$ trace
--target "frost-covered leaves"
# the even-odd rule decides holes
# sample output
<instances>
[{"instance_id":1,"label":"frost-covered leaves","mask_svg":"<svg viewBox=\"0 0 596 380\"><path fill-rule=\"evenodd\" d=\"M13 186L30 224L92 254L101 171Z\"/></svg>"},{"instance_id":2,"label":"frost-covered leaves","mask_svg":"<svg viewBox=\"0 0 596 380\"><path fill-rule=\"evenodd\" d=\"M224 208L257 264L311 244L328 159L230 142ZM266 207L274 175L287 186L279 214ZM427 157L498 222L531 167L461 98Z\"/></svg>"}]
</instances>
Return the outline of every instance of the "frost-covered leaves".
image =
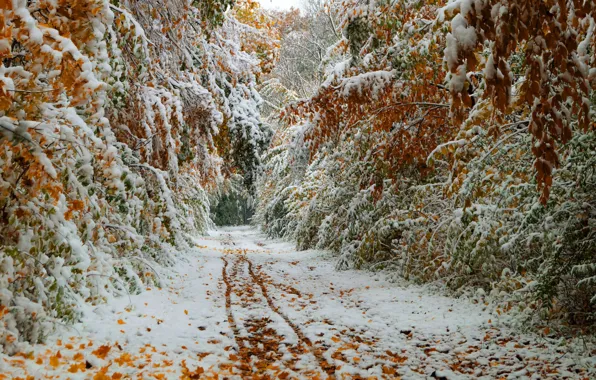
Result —
<instances>
[{"instance_id":1,"label":"frost-covered leaves","mask_svg":"<svg viewBox=\"0 0 596 380\"><path fill-rule=\"evenodd\" d=\"M329 7L340 21L344 39L328 49L332 59L341 62L328 70L326 80L312 97L292 103L283 113L289 126L279 131L272 150L265 157L265 174L260 183L261 202L256 217L270 234L295 238L300 248L328 248L341 254L339 267L391 268L402 276L418 281L441 280L455 290L471 285L513 298L518 308L508 307L532 319L559 317L585 324L594 319L594 303L593 212L594 154L594 82L596 70L593 7L589 2L527 3L474 1L432 2L373 2L356 0L331 2ZM293 152L306 153L307 160L297 159Z\"/></svg>"},{"instance_id":2,"label":"frost-covered leaves","mask_svg":"<svg viewBox=\"0 0 596 380\"><path fill-rule=\"evenodd\" d=\"M235 120L233 126L250 132L246 140L262 135L258 109L260 104L255 88L261 62L255 51L243 51L248 33L234 34L241 27L260 34L259 25L248 27L224 12L232 2L217 2L217 10L203 2L200 8L187 1L119 1L118 5L106 0L46 1L0 1L0 242L0 304L9 311L1 316L0 343L10 352L17 340L42 340L45 330L54 320L75 321L84 302L99 303L117 294L135 293L158 279L148 271L155 263L168 264L172 246L183 248L187 242L187 234L204 230L209 224L209 203L205 189L211 190L223 182L221 153L213 140L226 116ZM256 142L251 156L258 157Z\"/></svg>"},{"instance_id":3,"label":"frost-covered leaves","mask_svg":"<svg viewBox=\"0 0 596 380\"><path fill-rule=\"evenodd\" d=\"M123 163L108 121L105 117L105 99L108 95L106 81L110 77L109 54L104 40L108 38L107 26L113 22L113 15L105 1L39 2L17 1L3 4L2 21L4 30L3 43L6 47L0 71L7 90L3 99L0 168L2 244L0 252L2 291L1 304L9 308L10 313L4 316L1 342L9 352L17 339L36 341L42 338L48 320L56 318L71 321L77 317L78 307L82 302L102 301L112 293L132 290L142 280L135 274L140 266L120 257L127 251L132 255L141 250L144 242L130 221L141 208L143 185ZM130 286L122 286L118 281L118 271L130 280Z\"/></svg>"},{"instance_id":4,"label":"frost-covered leaves","mask_svg":"<svg viewBox=\"0 0 596 380\"><path fill-rule=\"evenodd\" d=\"M451 18L451 32L447 36L447 45L445 57L450 74L450 90L453 96L452 111L457 122L464 121L466 108L472 108L470 125L481 125L487 117L503 124L511 114L529 120L529 131L534 138L532 149L535 159L534 166L542 203L547 203L553 180L553 171L560 163L557 144L566 144L572 136L572 129L586 130L594 127L590 114L590 66L593 62L595 43L594 34L595 2L578 0L560 1L528 1L521 3L513 1L483 1L464 0L452 2L440 11ZM489 101L475 104L475 95ZM484 89L476 94L475 86L479 86ZM491 131L498 135L500 131L496 128Z\"/></svg>"},{"instance_id":5,"label":"frost-covered leaves","mask_svg":"<svg viewBox=\"0 0 596 380\"><path fill-rule=\"evenodd\" d=\"M208 68L208 75L206 79L206 86L213 93L223 115L223 119L215 143L219 155L224 158L223 167L224 174L229 178L236 174L243 176L246 189L253 195L254 185L260 164L259 157L269 143L271 136L270 127L260 119L260 111L263 101L256 88L261 76L270 69L277 56L278 45L276 32L271 21L258 6L256 2L249 0L239 1L233 13L233 17L229 17L207 46L210 50L204 63Z\"/></svg>"}]
</instances>

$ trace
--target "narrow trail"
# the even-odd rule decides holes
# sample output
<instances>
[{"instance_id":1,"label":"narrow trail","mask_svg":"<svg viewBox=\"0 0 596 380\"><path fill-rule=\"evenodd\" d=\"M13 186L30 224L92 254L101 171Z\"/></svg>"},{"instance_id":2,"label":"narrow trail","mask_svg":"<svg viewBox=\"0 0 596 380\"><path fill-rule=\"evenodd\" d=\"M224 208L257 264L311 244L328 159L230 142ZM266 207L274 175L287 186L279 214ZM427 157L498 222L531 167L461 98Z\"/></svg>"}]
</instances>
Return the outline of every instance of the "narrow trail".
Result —
<instances>
[{"instance_id":1,"label":"narrow trail","mask_svg":"<svg viewBox=\"0 0 596 380\"><path fill-rule=\"evenodd\" d=\"M261 274L254 269L252 261L243 255L235 257L235 268L245 266L248 270L252 283L248 283L246 277L242 277L237 283L240 289L252 289L249 291L253 294L252 290L255 285L260 289L261 295L264 299L269 309L268 312L272 312L281 317L292 330L298 339L299 343L290 351L294 354L298 353L303 355L308 352L316 359L320 370L327 374L328 378L335 379L335 366L327 361L323 356L321 348L314 346L310 339L306 337L301 328L277 307L268 292L266 283ZM321 371L311 370L305 371L301 371L294 366L287 367L293 374L311 377L318 377L322 376ZM264 333L256 337L254 333L252 340L259 344L265 337ZM227 274L223 274L224 280L229 290L230 286ZM275 336L275 330L271 329L267 330L259 329L258 332L268 331L271 335ZM282 378L289 376L289 372L282 372L276 375ZM226 258L221 258L225 261L224 268L229 264ZM233 274L237 279L239 271L235 270ZM267 353L266 358L276 357L274 352L272 356ZM272 322L268 318L265 322ZM279 287L282 284L273 284ZM284 368L283 364L277 367ZM278 348L278 345L271 348ZM228 289L225 294L229 294ZM239 347L242 344L238 343ZM241 353L244 350L240 349ZM232 314L230 309L230 315Z\"/></svg>"},{"instance_id":2,"label":"narrow trail","mask_svg":"<svg viewBox=\"0 0 596 380\"><path fill-rule=\"evenodd\" d=\"M572 345L562 346L559 340L517 333L502 326L482 300L459 300L435 294L423 288L389 281L383 275L356 271L335 272L333 258L316 251L296 252L290 243L269 240L253 229L242 227L213 232L211 236L197 239L195 249L179 257L177 266L161 270L161 286L145 289L142 293L90 308L82 317L82 322L68 329L59 329L50 336L46 344L27 347L20 354L10 357L0 354L0 379L106 379L369 379L515 379L519 378L586 379L596 376L596 351Z\"/></svg>"},{"instance_id":3,"label":"narrow trail","mask_svg":"<svg viewBox=\"0 0 596 380\"><path fill-rule=\"evenodd\" d=\"M308 353L304 346L305 341L298 328L274 306L267 294L266 288L261 279L253 272L251 261L244 256L238 255L232 258L233 262L231 271L228 275L229 259L223 256L222 280L225 285L226 309L229 324L233 332L238 356L235 364L244 379L248 377L255 379L286 378L304 372L303 375L310 377L316 377L320 375L313 370L301 371L296 365L299 357ZM269 316L274 313L281 317L300 338L297 344L288 343L283 336L279 335L274 327L270 326L273 321ZM234 316L240 308L253 310L260 306L260 313L263 317L254 316L242 322L242 330L247 331L248 335L243 335ZM235 305L231 302L233 293L239 300ZM257 294L255 285L261 290L261 295ZM246 269L248 269L250 276L246 276ZM317 360L325 360L317 356ZM264 304L268 307L263 310ZM228 251L227 255L232 256Z\"/></svg>"}]
</instances>

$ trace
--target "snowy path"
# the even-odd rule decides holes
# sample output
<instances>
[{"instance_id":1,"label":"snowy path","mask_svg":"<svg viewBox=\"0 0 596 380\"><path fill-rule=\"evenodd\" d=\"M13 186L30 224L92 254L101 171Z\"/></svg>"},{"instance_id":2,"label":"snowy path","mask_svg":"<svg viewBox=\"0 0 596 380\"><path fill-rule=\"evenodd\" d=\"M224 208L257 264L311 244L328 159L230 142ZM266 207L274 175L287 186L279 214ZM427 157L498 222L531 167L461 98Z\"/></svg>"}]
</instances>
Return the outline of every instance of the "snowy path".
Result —
<instances>
[{"instance_id":1,"label":"snowy path","mask_svg":"<svg viewBox=\"0 0 596 380\"><path fill-rule=\"evenodd\" d=\"M444 378L588 378L594 375L595 359L534 337L513 335L492 325L491 316L481 305L436 295L418 287L396 285L385 280L381 275L354 271L336 272L330 259L320 252L294 252L290 244L270 241L250 228L236 228L214 233L210 237L197 240L197 249L171 270L162 274L163 288L150 289L139 295L121 299L88 311L83 323L50 337L47 345L38 345L22 355L0 360L0 373L9 378L23 376L83 379L155 378L178 379L243 378L266 379L286 378L321 379L400 378L409 379Z\"/></svg>"}]
</instances>

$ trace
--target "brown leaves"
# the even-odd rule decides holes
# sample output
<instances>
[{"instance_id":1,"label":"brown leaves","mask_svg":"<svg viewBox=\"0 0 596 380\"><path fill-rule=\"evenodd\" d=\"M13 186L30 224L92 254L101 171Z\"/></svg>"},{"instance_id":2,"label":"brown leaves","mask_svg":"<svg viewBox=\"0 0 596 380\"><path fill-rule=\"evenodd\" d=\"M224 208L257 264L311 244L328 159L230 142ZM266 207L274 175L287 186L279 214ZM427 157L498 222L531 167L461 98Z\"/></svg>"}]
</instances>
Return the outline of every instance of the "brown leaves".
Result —
<instances>
[{"instance_id":1,"label":"brown leaves","mask_svg":"<svg viewBox=\"0 0 596 380\"><path fill-rule=\"evenodd\" d=\"M11 0L0 0L0 9L5 10L11 10L13 9L13 5Z\"/></svg>"},{"instance_id":2,"label":"brown leaves","mask_svg":"<svg viewBox=\"0 0 596 380\"><path fill-rule=\"evenodd\" d=\"M76 363L78 364L73 364L69 367L68 372L71 373L84 372L86 368L86 367L85 363Z\"/></svg>"},{"instance_id":3,"label":"brown leaves","mask_svg":"<svg viewBox=\"0 0 596 380\"><path fill-rule=\"evenodd\" d=\"M100 359L105 359L111 349L111 346L107 345L102 345L100 347L91 353Z\"/></svg>"},{"instance_id":4,"label":"brown leaves","mask_svg":"<svg viewBox=\"0 0 596 380\"><path fill-rule=\"evenodd\" d=\"M202 374L203 375L205 371L202 367L198 367L193 371L189 370L189 369L186 364L186 360L182 360L181 366L182 368L182 379L187 380L200 379Z\"/></svg>"},{"instance_id":5,"label":"brown leaves","mask_svg":"<svg viewBox=\"0 0 596 380\"><path fill-rule=\"evenodd\" d=\"M7 86L6 82L0 79L0 111L5 111L9 109L13 103L13 98L11 93L7 87ZM1 51L0 53L0 57L2 55Z\"/></svg>"},{"instance_id":6,"label":"brown leaves","mask_svg":"<svg viewBox=\"0 0 596 380\"><path fill-rule=\"evenodd\" d=\"M480 6L466 9L465 22L469 23L477 35L484 35L491 44L491 53L486 61L484 71L484 81L486 89L481 96L495 108L491 117L513 114L530 112L531 117L529 130L533 137L532 151L535 158L534 165L538 187L541 192L541 201L544 205L549 198L553 169L558 166L557 143L565 144L571 139L573 118L567 116L569 111L576 116L578 127L585 130L589 127L589 107L584 100L589 98L588 73L577 58L579 56L578 31L588 14L571 10L582 5L578 3L558 2L555 8L545 7L543 2L535 0L522 3L510 2L504 5L497 1L487 1ZM486 46L486 40L484 45L467 46L458 42L457 61L450 64L450 70L454 75L456 67L467 67L467 73L473 72L477 63L476 54L480 54ZM458 124L464 120L465 110L474 107L468 100L467 90L472 85L468 78L463 89L452 92L452 111ZM510 62L517 62L522 56L525 61L516 70L525 70L524 79L517 94L517 101L511 105L511 96L514 76ZM500 12L491 12L492 6L500 6ZM477 118L472 122L482 124L485 120Z\"/></svg>"},{"instance_id":7,"label":"brown leaves","mask_svg":"<svg viewBox=\"0 0 596 380\"><path fill-rule=\"evenodd\" d=\"M84 210L85 204L82 200L73 200L69 202L69 206L67 211L64 215L66 220L71 220L74 212L79 212Z\"/></svg>"},{"instance_id":8,"label":"brown leaves","mask_svg":"<svg viewBox=\"0 0 596 380\"><path fill-rule=\"evenodd\" d=\"M0 319L2 319L5 315L9 313L9 309L8 307L4 305L0 305Z\"/></svg>"}]
</instances>

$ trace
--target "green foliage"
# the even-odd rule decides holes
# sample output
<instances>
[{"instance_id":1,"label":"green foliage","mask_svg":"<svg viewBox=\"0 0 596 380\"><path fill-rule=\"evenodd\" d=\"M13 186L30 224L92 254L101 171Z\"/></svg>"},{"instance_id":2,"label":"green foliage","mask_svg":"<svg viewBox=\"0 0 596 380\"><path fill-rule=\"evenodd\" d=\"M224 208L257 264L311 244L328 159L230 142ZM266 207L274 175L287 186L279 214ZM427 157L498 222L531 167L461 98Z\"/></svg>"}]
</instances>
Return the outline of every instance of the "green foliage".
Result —
<instances>
[{"instance_id":1,"label":"green foliage","mask_svg":"<svg viewBox=\"0 0 596 380\"><path fill-rule=\"evenodd\" d=\"M197 7L200 11L201 19L205 24L209 26L208 30L208 34L209 33L219 26L223 24L225 18L224 13L227 10L233 7L236 1L237 0L193 0L193 6Z\"/></svg>"},{"instance_id":2,"label":"green foliage","mask_svg":"<svg viewBox=\"0 0 596 380\"><path fill-rule=\"evenodd\" d=\"M224 195L217 200L217 202L211 210L211 217L214 223L218 226L231 226L246 225L250 223L250 220L254 212L254 208L250 205L250 198L244 195L232 191L231 193Z\"/></svg>"}]
</instances>

